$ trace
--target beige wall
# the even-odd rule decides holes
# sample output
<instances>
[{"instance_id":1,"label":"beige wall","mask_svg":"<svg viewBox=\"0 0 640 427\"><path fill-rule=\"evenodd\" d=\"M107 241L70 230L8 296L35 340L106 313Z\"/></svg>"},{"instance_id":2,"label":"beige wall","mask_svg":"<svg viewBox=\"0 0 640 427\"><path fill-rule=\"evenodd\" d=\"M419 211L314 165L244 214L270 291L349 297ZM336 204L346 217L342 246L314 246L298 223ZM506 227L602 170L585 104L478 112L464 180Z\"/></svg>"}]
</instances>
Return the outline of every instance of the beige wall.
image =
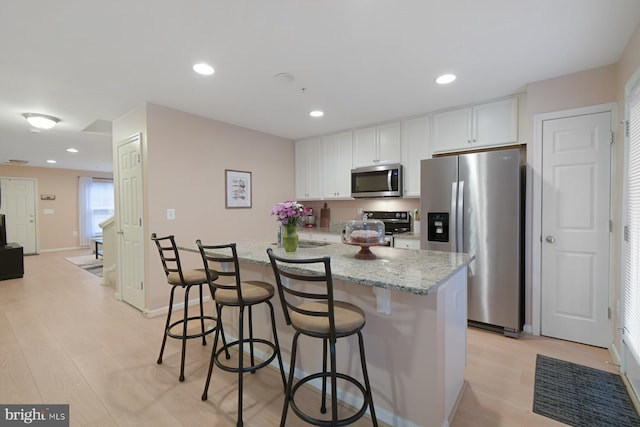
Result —
<instances>
[{"instance_id":1,"label":"beige wall","mask_svg":"<svg viewBox=\"0 0 640 427\"><path fill-rule=\"evenodd\" d=\"M22 166L0 165L0 177L12 177L33 178L37 179L36 194L36 211L38 251L48 251L62 249L79 248L79 238L77 234L79 229L78 186L78 177L83 176L89 176L101 178L112 178L112 174L63 169ZM46 201L40 200L40 194L54 194L57 198L52 201ZM44 209L53 209L53 214L44 214Z\"/></svg>"},{"instance_id":2,"label":"beige wall","mask_svg":"<svg viewBox=\"0 0 640 427\"><path fill-rule=\"evenodd\" d=\"M276 237L277 223L270 215L271 208L275 203L292 198L294 194L294 160L293 141L152 104L147 104L114 121L114 143L120 141L136 132L143 132L143 160L145 196L145 232L147 236L154 232L160 235L174 234L179 245L195 246L195 239L201 239L204 243L228 242L247 237ZM168 288L155 247L149 239L146 248L145 273L147 288L147 309L151 311L166 307L168 303ZM252 172L252 208L225 209L225 169ZM185 254L187 267L199 266L200 260ZM165 211L170 208L175 209L176 220L167 220Z\"/></svg>"}]
</instances>

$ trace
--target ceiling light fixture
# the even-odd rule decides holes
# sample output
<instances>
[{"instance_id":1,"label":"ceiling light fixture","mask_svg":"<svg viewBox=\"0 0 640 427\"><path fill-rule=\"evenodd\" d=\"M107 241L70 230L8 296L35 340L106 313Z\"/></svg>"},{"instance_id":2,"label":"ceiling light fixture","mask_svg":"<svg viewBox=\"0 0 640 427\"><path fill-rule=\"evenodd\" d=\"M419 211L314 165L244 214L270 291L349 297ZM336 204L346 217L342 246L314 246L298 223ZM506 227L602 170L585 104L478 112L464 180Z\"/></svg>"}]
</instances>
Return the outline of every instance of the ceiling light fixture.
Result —
<instances>
[{"instance_id":1,"label":"ceiling light fixture","mask_svg":"<svg viewBox=\"0 0 640 427\"><path fill-rule=\"evenodd\" d=\"M24 113L23 115L30 124L34 127L40 129L50 129L54 127L61 119L51 116L42 114L32 113Z\"/></svg>"},{"instance_id":2,"label":"ceiling light fixture","mask_svg":"<svg viewBox=\"0 0 640 427\"><path fill-rule=\"evenodd\" d=\"M68 152L73 153L78 153L78 150L74 148L69 148L65 150Z\"/></svg>"},{"instance_id":3,"label":"ceiling light fixture","mask_svg":"<svg viewBox=\"0 0 640 427\"><path fill-rule=\"evenodd\" d=\"M47 159L46 163L53 164L57 163L57 161L52 159L48 160Z\"/></svg>"},{"instance_id":4,"label":"ceiling light fixture","mask_svg":"<svg viewBox=\"0 0 640 427\"><path fill-rule=\"evenodd\" d=\"M322 117L324 114L324 112L319 110L314 110L309 113L310 116L315 118Z\"/></svg>"},{"instance_id":5,"label":"ceiling light fixture","mask_svg":"<svg viewBox=\"0 0 640 427\"><path fill-rule=\"evenodd\" d=\"M194 65L193 66L193 70L197 73L203 75L213 75L215 71L211 66L205 63L198 63Z\"/></svg>"},{"instance_id":6,"label":"ceiling light fixture","mask_svg":"<svg viewBox=\"0 0 640 427\"><path fill-rule=\"evenodd\" d=\"M442 85L448 84L451 83L456 80L456 76L453 74L444 74L436 78L436 83Z\"/></svg>"}]
</instances>

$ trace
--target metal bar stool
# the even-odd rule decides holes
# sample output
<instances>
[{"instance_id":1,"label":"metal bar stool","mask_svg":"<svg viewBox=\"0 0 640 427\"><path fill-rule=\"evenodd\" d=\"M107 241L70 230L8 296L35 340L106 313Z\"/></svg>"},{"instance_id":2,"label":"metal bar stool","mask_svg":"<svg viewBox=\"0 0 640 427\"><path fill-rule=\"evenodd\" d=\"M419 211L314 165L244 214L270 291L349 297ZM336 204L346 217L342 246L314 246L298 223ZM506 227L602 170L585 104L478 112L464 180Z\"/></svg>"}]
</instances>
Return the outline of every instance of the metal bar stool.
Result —
<instances>
[{"instance_id":1,"label":"metal bar stool","mask_svg":"<svg viewBox=\"0 0 640 427\"><path fill-rule=\"evenodd\" d=\"M270 300L275 294L274 288L271 284L260 281L241 281L238 257L235 243L219 245L203 245L201 241L196 241L202 257L204 268L209 272L216 270L217 276L210 275L210 285L215 288L217 317L218 321L211 358L202 400L207 400L210 381L214 364L224 371L238 373L238 412L237 427L243 426L242 414L243 392L243 375L247 372L255 373L259 369L268 365L277 357L283 384L283 388L287 388L278 339L273 306ZM238 307L239 311L238 324L238 340L224 344L222 348L216 350L218 339L221 331L224 339L224 332L222 326L222 309L227 306ZM253 332L252 307L263 303L267 304L270 311L273 342L260 338L255 338ZM228 350L233 347L238 347L238 366L225 365L220 359L222 352L226 352L226 358L229 359ZM254 352L254 344L261 344L271 349L271 354L260 362L256 363ZM249 345L250 355L250 366L244 366L243 351L245 343ZM244 337L244 309L248 308L249 339ZM226 284L215 280L224 276L234 278Z\"/></svg>"},{"instance_id":2,"label":"metal bar stool","mask_svg":"<svg viewBox=\"0 0 640 427\"><path fill-rule=\"evenodd\" d=\"M168 283L171 287L170 299L162 343L157 363L161 365L167 337L178 339L182 340L182 349L179 381L184 381L184 369L186 350L186 340L202 337L202 346L206 345L206 335L213 333L215 328L205 329L205 320L217 321L214 316L205 316L203 306L203 285L209 283L205 269L182 269L178 249L173 235L158 237L154 232L150 237L156 244ZM177 288L184 288L184 314L182 319L171 322L174 294ZM194 286L199 286L199 296L200 316L188 316L189 295L190 289ZM187 333L188 322L199 321L201 332L191 334ZM180 333L171 332L178 325L182 326ZM213 288L209 287L213 299L215 295ZM217 276L215 272L208 272L212 274Z\"/></svg>"},{"instance_id":3,"label":"metal bar stool","mask_svg":"<svg viewBox=\"0 0 640 427\"><path fill-rule=\"evenodd\" d=\"M318 426L344 426L352 423L361 418L369 407L373 425L378 426L366 364L363 339L361 331L366 321L364 311L351 303L333 300L333 282L330 264L330 257L307 259L289 259L275 255L270 247L267 251L275 276L279 295L287 324L292 326L296 331L293 339L290 369L280 427L285 427L289 406L295 414L306 422ZM323 367L322 372L315 373L300 379L293 385L298 338L301 334L323 340ZM326 380L330 378L331 392L331 420L316 418L302 411L297 405L294 398L296 392L303 384L318 378L322 378L322 398L320 412L326 414ZM351 376L338 372L336 366L336 343L338 338L348 337L354 334L358 334L359 350L364 384ZM337 379L347 381L359 389L364 399L363 405L355 414L342 419L338 419ZM295 266L314 265L321 268L313 268L314 273L305 273ZM330 355L330 371L327 373L327 347Z\"/></svg>"}]
</instances>

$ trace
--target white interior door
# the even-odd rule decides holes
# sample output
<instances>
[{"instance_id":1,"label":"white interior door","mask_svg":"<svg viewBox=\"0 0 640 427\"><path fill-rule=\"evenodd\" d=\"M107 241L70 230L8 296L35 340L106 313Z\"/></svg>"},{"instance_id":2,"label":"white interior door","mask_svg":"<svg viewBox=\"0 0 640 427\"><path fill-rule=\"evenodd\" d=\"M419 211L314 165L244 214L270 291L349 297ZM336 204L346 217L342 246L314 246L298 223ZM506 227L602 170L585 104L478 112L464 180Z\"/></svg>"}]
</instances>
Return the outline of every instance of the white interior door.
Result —
<instances>
[{"instance_id":1,"label":"white interior door","mask_svg":"<svg viewBox=\"0 0 640 427\"><path fill-rule=\"evenodd\" d=\"M117 152L116 158L117 186L115 191L117 203L117 215L116 219L118 240L118 266L120 289L122 300L141 310L145 309L144 272L144 248L142 219L143 215L143 197L141 147L141 135L137 134L119 143L116 148Z\"/></svg>"},{"instance_id":2,"label":"white interior door","mask_svg":"<svg viewBox=\"0 0 640 427\"><path fill-rule=\"evenodd\" d=\"M609 341L608 297L609 286L610 149L611 134L611 113L605 112L572 117L547 120L542 123L543 183L542 191L541 302L541 334L554 337L607 348Z\"/></svg>"},{"instance_id":3,"label":"white interior door","mask_svg":"<svg viewBox=\"0 0 640 427\"><path fill-rule=\"evenodd\" d=\"M6 214L7 230L7 238L8 242L17 243L23 247L23 254L33 254L37 253L36 234L36 180L32 178L20 178L4 177L0 179L2 199L0 203L0 213Z\"/></svg>"}]
</instances>

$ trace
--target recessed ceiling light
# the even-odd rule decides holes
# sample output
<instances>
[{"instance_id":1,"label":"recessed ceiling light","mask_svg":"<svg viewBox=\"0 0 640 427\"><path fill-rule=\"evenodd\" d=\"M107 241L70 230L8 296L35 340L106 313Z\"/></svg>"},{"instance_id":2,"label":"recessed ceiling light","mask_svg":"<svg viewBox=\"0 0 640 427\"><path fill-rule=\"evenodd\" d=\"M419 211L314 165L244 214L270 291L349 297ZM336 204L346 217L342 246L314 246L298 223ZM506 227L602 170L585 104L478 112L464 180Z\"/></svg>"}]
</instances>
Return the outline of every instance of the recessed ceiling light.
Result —
<instances>
[{"instance_id":1,"label":"recessed ceiling light","mask_svg":"<svg viewBox=\"0 0 640 427\"><path fill-rule=\"evenodd\" d=\"M35 127L41 129L49 129L55 126L60 120L59 118L42 114L32 113L24 113L23 115L30 124Z\"/></svg>"},{"instance_id":2,"label":"recessed ceiling light","mask_svg":"<svg viewBox=\"0 0 640 427\"><path fill-rule=\"evenodd\" d=\"M194 65L193 66L193 70L197 73L203 75L213 75L214 73L214 68L209 65L205 63L198 63Z\"/></svg>"},{"instance_id":3,"label":"recessed ceiling light","mask_svg":"<svg viewBox=\"0 0 640 427\"><path fill-rule=\"evenodd\" d=\"M49 159L51 160L47 160L46 163L53 164L57 163L56 160Z\"/></svg>"},{"instance_id":4,"label":"recessed ceiling light","mask_svg":"<svg viewBox=\"0 0 640 427\"><path fill-rule=\"evenodd\" d=\"M68 152L73 153L78 153L78 150L74 148L69 148L65 150Z\"/></svg>"},{"instance_id":5,"label":"recessed ceiling light","mask_svg":"<svg viewBox=\"0 0 640 427\"><path fill-rule=\"evenodd\" d=\"M436 79L436 83L442 85L451 83L456 80L456 76L453 74L443 74Z\"/></svg>"},{"instance_id":6,"label":"recessed ceiling light","mask_svg":"<svg viewBox=\"0 0 640 427\"><path fill-rule=\"evenodd\" d=\"M290 73L282 72L284 73L279 73L274 75L274 79L277 81L284 83L290 83L294 81L295 79L294 75Z\"/></svg>"},{"instance_id":7,"label":"recessed ceiling light","mask_svg":"<svg viewBox=\"0 0 640 427\"><path fill-rule=\"evenodd\" d=\"M320 110L314 110L309 113L310 116L315 118L322 117L324 114L324 112Z\"/></svg>"}]
</instances>

